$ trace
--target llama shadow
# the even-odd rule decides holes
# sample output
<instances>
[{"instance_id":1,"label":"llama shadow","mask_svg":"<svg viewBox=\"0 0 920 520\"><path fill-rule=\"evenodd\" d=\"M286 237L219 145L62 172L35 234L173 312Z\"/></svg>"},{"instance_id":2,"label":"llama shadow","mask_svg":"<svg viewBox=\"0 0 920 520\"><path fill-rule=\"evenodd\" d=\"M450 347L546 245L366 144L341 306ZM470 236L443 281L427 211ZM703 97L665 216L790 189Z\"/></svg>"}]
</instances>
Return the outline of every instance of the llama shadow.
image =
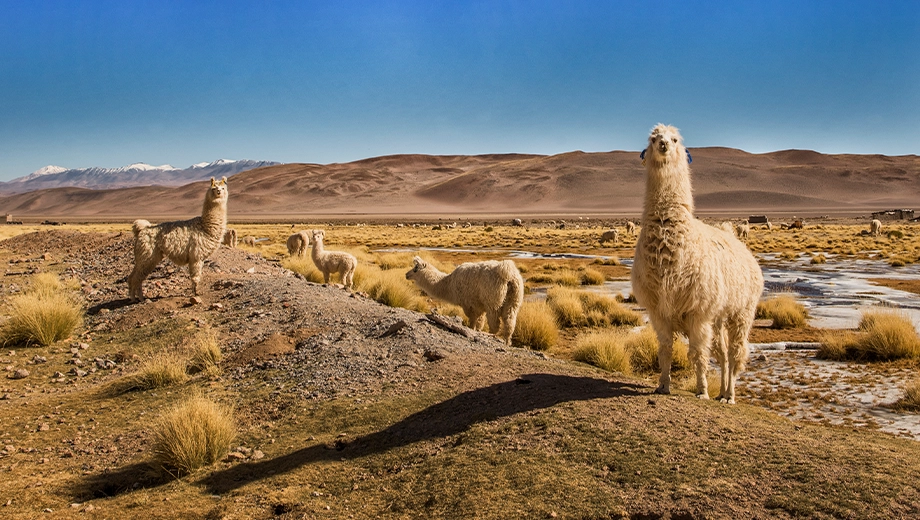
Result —
<instances>
[{"instance_id":1,"label":"llama shadow","mask_svg":"<svg viewBox=\"0 0 920 520\"><path fill-rule=\"evenodd\" d=\"M307 464L323 461L362 457L383 452L420 441L441 438L460 433L479 423L526 412L548 408L560 403L625 396L647 396L637 385L592 378L549 374L529 374L516 379L465 392L413 414L383 430L360 437L351 442L337 441L334 446L317 444L268 460L244 463L213 473L200 481L214 493L222 494L261 479L289 472Z\"/></svg>"},{"instance_id":2,"label":"llama shadow","mask_svg":"<svg viewBox=\"0 0 920 520\"><path fill-rule=\"evenodd\" d=\"M92 315L97 315L101 310L106 309L110 311L129 306L138 302L133 302L132 300L125 298L127 299L119 299L100 303L92 306L87 309L87 314Z\"/></svg>"},{"instance_id":3,"label":"llama shadow","mask_svg":"<svg viewBox=\"0 0 920 520\"><path fill-rule=\"evenodd\" d=\"M110 498L140 488L152 488L172 481L174 477L157 471L148 463L135 463L122 468L89 476L79 480L72 485L70 491L73 500L80 501L96 498Z\"/></svg>"}]
</instances>

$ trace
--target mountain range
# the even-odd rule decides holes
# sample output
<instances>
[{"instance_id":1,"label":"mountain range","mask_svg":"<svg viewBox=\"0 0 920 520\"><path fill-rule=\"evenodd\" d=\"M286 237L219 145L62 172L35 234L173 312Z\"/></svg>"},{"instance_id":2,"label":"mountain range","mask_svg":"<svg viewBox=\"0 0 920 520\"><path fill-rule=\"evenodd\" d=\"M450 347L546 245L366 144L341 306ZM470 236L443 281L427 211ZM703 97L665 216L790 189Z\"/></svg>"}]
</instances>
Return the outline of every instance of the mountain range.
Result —
<instances>
[{"instance_id":1,"label":"mountain range","mask_svg":"<svg viewBox=\"0 0 920 520\"><path fill-rule=\"evenodd\" d=\"M67 187L76 187L92 189L113 189L140 186L180 186L196 181L232 175L255 168L280 164L271 161L233 160L220 159L209 163L205 162L196 164L184 169L175 168L169 165L153 166L143 163L136 163L118 168L105 168L97 167L70 169L52 165L44 167L28 175L4 183L0 182L0 194L20 193L44 189Z\"/></svg>"},{"instance_id":2,"label":"mountain range","mask_svg":"<svg viewBox=\"0 0 920 520\"><path fill-rule=\"evenodd\" d=\"M344 216L430 215L454 219L479 215L526 215L604 214L638 215L642 209L646 175L637 150L590 153L576 151L555 155L496 154L467 156L393 155L335 164L279 164L251 169L232 176L228 182L230 192L229 215L232 219L269 219ZM862 214L878 210L915 207L920 201L920 160L919 156L831 155L805 150L787 150L757 155L728 147L691 148L696 212L703 214L747 215L751 213L813 215L836 214ZM82 217L122 219L145 218L153 220L191 217L199 213L206 184L197 182L176 187L154 186L99 190L71 187L39 190L0 197L0 211L27 217L46 217L64 220Z\"/></svg>"}]
</instances>

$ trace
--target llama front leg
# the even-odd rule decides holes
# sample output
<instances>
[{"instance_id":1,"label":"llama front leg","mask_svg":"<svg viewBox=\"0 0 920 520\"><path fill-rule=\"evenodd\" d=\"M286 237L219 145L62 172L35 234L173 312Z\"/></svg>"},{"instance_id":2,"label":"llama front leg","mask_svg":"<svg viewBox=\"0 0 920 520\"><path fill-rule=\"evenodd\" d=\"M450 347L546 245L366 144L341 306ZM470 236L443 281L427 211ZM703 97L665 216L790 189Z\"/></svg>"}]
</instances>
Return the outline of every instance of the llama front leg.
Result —
<instances>
[{"instance_id":1,"label":"llama front leg","mask_svg":"<svg viewBox=\"0 0 920 520\"><path fill-rule=\"evenodd\" d=\"M155 253L148 257L142 256L135 254L135 264L131 274L128 276L129 294L129 299L133 301L143 301L145 298L142 285L144 281L156 267L158 263L162 260L162 255Z\"/></svg>"},{"instance_id":2,"label":"llama front leg","mask_svg":"<svg viewBox=\"0 0 920 520\"><path fill-rule=\"evenodd\" d=\"M472 308L468 307L464 307L464 312L468 319L470 328L474 330L484 330L485 322L485 314L480 311L478 312Z\"/></svg>"},{"instance_id":3,"label":"llama front leg","mask_svg":"<svg viewBox=\"0 0 920 520\"><path fill-rule=\"evenodd\" d=\"M689 355L690 361L694 369L696 377L696 396L701 399L709 400L707 374L711 347L712 343L713 332L711 323L705 323L692 327L688 330L689 342Z\"/></svg>"},{"instance_id":4,"label":"llama front leg","mask_svg":"<svg viewBox=\"0 0 920 520\"><path fill-rule=\"evenodd\" d=\"M189 273L191 280L192 284L193 294L196 296L200 295L200 291L201 275L203 267L203 260L198 262L190 262L188 266Z\"/></svg>"},{"instance_id":5,"label":"llama front leg","mask_svg":"<svg viewBox=\"0 0 920 520\"><path fill-rule=\"evenodd\" d=\"M663 320L659 323L655 322L659 320L653 320L652 323L659 342L658 359L660 371L659 386L656 388L655 393L662 394L670 394L670 388L671 378L670 373L673 354L673 332L669 325Z\"/></svg>"},{"instance_id":6,"label":"llama front leg","mask_svg":"<svg viewBox=\"0 0 920 520\"><path fill-rule=\"evenodd\" d=\"M729 361L729 356L727 334L727 330L723 324L717 323L714 329L712 344L712 352L715 356L720 366L720 393L717 399L722 402L726 402L730 391L732 375L732 368Z\"/></svg>"}]
</instances>

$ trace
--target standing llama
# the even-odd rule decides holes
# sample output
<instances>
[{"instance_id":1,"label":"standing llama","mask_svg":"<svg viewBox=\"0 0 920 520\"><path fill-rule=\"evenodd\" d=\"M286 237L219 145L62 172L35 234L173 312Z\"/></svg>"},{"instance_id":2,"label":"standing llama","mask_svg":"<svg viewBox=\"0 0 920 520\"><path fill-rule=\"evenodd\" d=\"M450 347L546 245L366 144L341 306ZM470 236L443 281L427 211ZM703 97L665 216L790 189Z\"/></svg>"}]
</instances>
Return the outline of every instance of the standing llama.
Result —
<instances>
[{"instance_id":1,"label":"standing llama","mask_svg":"<svg viewBox=\"0 0 920 520\"><path fill-rule=\"evenodd\" d=\"M306 252L307 248L310 244L309 233L308 231L300 231L289 236L286 245L290 256L303 256Z\"/></svg>"},{"instance_id":2,"label":"standing llama","mask_svg":"<svg viewBox=\"0 0 920 520\"><path fill-rule=\"evenodd\" d=\"M697 397L708 400L707 370L711 352L717 359L721 368L720 398L723 402L734 403L736 378L743 369L748 356L747 337L754 319L756 306L763 290L763 276L755 258L733 233L707 225L695 218L690 176L689 155L676 128L659 124L652 130L647 148L642 154L647 172L647 179L642 228L637 242L631 278L633 291L637 301L646 308L660 345L658 359L661 372L656 393L670 394L670 373L674 332L685 333L689 339L689 356L695 371Z\"/></svg>"},{"instance_id":3,"label":"standing llama","mask_svg":"<svg viewBox=\"0 0 920 520\"><path fill-rule=\"evenodd\" d=\"M602 245L606 242L612 242L616 245L619 241L619 232L615 229L609 229L611 230L604 231L601 236L599 241Z\"/></svg>"},{"instance_id":4,"label":"standing llama","mask_svg":"<svg viewBox=\"0 0 920 520\"><path fill-rule=\"evenodd\" d=\"M881 233L882 225L881 221L877 219L873 219L870 224L870 234L873 236L879 236Z\"/></svg>"},{"instance_id":5,"label":"standing llama","mask_svg":"<svg viewBox=\"0 0 920 520\"><path fill-rule=\"evenodd\" d=\"M329 283L331 273L337 273L341 275L342 284L347 288L353 287L353 279L357 264L357 259L352 255L346 252L330 251L325 251L323 246L324 230L312 230L312 236L313 246L311 256L313 261L316 266L323 274L325 283Z\"/></svg>"},{"instance_id":6,"label":"standing llama","mask_svg":"<svg viewBox=\"0 0 920 520\"><path fill-rule=\"evenodd\" d=\"M223 236L222 241L222 245L225 245L230 248L236 248L238 243L238 237L237 233L235 229L227 228Z\"/></svg>"},{"instance_id":7,"label":"standing llama","mask_svg":"<svg viewBox=\"0 0 920 520\"><path fill-rule=\"evenodd\" d=\"M637 226L634 222L630 221L626 221L626 231L631 235L635 235L637 231Z\"/></svg>"},{"instance_id":8,"label":"standing llama","mask_svg":"<svg viewBox=\"0 0 920 520\"><path fill-rule=\"evenodd\" d=\"M228 192L225 176L218 182L213 179L204 199L202 215L188 220L168 222L153 225L145 220L135 220L132 227L135 239L134 246L135 261L133 272L128 276L129 298L133 301L142 301L144 297L142 286L144 280L165 257L180 266L187 265L192 284L193 293L199 296L202 269L204 260L220 247L226 228Z\"/></svg>"},{"instance_id":9,"label":"standing llama","mask_svg":"<svg viewBox=\"0 0 920 520\"><path fill-rule=\"evenodd\" d=\"M406 273L406 278L415 282L420 289L430 296L462 307L472 329L483 330L483 315L487 318L490 332L501 338L509 345L516 325L517 316L523 301L524 285L523 278L512 260L463 263L448 275L416 256L414 260L414 267Z\"/></svg>"}]
</instances>

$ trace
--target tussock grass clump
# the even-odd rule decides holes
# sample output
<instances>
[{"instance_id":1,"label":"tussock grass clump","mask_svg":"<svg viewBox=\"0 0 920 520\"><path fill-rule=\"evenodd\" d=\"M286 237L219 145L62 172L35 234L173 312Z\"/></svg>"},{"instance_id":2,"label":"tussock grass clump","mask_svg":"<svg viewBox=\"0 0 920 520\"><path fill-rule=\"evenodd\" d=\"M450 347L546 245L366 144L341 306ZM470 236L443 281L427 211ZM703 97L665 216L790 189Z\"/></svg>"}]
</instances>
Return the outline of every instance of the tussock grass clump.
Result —
<instances>
[{"instance_id":1,"label":"tussock grass clump","mask_svg":"<svg viewBox=\"0 0 920 520\"><path fill-rule=\"evenodd\" d=\"M222 354L216 336L213 331L207 330L195 335L192 339L190 346L191 354L188 364L188 372L193 374L201 372L214 372L220 369L218 367L222 358Z\"/></svg>"},{"instance_id":2,"label":"tussock grass clump","mask_svg":"<svg viewBox=\"0 0 920 520\"><path fill-rule=\"evenodd\" d=\"M780 294L775 297L759 302L756 311L756 317L764 319L773 319L772 327L780 329L799 328L803 327L807 324L808 313L804 306L795 299L794 295L788 294Z\"/></svg>"},{"instance_id":3,"label":"tussock grass clump","mask_svg":"<svg viewBox=\"0 0 920 520\"><path fill-rule=\"evenodd\" d=\"M165 413L155 425L153 454L156 462L163 470L175 475L189 474L202 467L214 463L227 454L236 434L236 428L232 416L232 410L201 396L193 396Z\"/></svg>"},{"instance_id":4,"label":"tussock grass clump","mask_svg":"<svg viewBox=\"0 0 920 520\"><path fill-rule=\"evenodd\" d=\"M816 254L811 258L810 263L813 264L825 264L827 261L826 255L818 253L820 254Z\"/></svg>"},{"instance_id":5,"label":"tussock grass clump","mask_svg":"<svg viewBox=\"0 0 920 520\"><path fill-rule=\"evenodd\" d=\"M613 331L603 331L599 332L593 332L578 338L572 357L577 361L588 363L608 371L621 373L625 375L631 375L633 371L630 354L625 346L624 334Z\"/></svg>"},{"instance_id":6,"label":"tussock grass clump","mask_svg":"<svg viewBox=\"0 0 920 520\"><path fill-rule=\"evenodd\" d=\"M400 307L420 312L428 312L428 307L418 290L405 279L405 274L399 270L382 271L371 268L363 271L362 276L355 275L355 286L358 290L366 292L371 298L380 303L393 307Z\"/></svg>"},{"instance_id":7,"label":"tussock grass clump","mask_svg":"<svg viewBox=\"0 0 920 520\"><path fill-rule=\"evenodd\" d=\"M547 303L543 301L526 301L522 305L517 317L516 326L512 338L513 345L527 347L536 350L548 350L556 346L559 340L559 327L556 320L556 315Z\"/></svg>"},{"instance_id":8,"label":"tussock grass clump","mask_svg":"<svg viewBox=\"0 0 920 520\"><path fill-rule=\"evenodd\" d=\"M324 283L324 278L322 272L317 269L311 258L307 255L302 257L289 257L282 259L281 263L282 267L299 274L305 277L307 281L315 283ZM357 277L357 272L355 276Z\"/></svg>"},{"instance_id":9,"label":"tussock grass clump","mask_svg":"<svg viewBox=\"0 0 920 520\"><path fill-rule=\"evenodd\" d=\"M849 331L828 333L823 338L817 355L821 358L833 360L882 361L891 361L899 359L920 359L920 338L909 317L901 313L890 311L874 311L864 311L857 332Z\"/></svg>"},{"instance_id":10,"label":"tussock grass clump","mask_svg":"<svg viewBox=\"0 0 920 520\"><path fill-rule=\"evenodd\" d=\"M625 307L613 297L585 291L579 291L562 287L552 287L547 292L547 302L555 313L559 323L562 327L640 325L642 315Z\"/></svg>"},{"instance_id":11,"label":"tussock grass clump","mask_svg":"<svg viewBox=\"0 0 920 520\"><path fill-rule=\"evenodd\" d=\"M403 252L399 253L380 253L376 254L375 259L376 264L383 270L386 270L411 267L413 263L412 261L414 254L410 252Z\"/></svg>"},{"instance_id":12,"label":"tussock grass clump","mask_svg":"<svg viewBox=\"0 0 920 520\"><path fill-rule=\"evenodd\" d=\"M636 333L620 331L604 331L594 332L578 338L573 355L573 359L594 365L606 370L618 372L628 375L637 373L654 374L659 372L658 357L659 344L652 327L646 327ZM673 345L672 368L674 372L684 371L690 368L687 343L678 338Z\"/></svg>"},{"instance_id":13,"label":"tussock grass clump","mask_svg":"<svg viewBox=\"0 0 920 520\"><path fill-rule=\"evenodd\" d=\"M143 362L136 372L126 376L118 385L121 391L144 390L149 390L182 383L189 379L186 371L187 363L185 359L174 352L161 352Z\"/></svg>"},{"instance_id":14,"label":"tussock grass clump","mask_svg":"<svg viewBox=\"0 0 920 520\"><path fill-rule=\"evenodd\" d=\"M586 268L581 274L581 285L602 285L606 280L606 278L602 272L595 270L597 269Z\"/></svg>"},{"instance_id":15,"label":"tussock grass clump","mask_svg":"<svg viewBox=\"0 0 920 520\"><path fill-rule=\"evenodd\" d=\"M65 291L56 276L48 274L41 274L34 277L29 290L10 299L11 316L0 331L0 342L5 345L38 345L47 346L59 340L67 338L82 324L82 309L76 299Z\"/></svg>"},{"instance_id":16,"label":"tussock grass clump","mask_svg":"<svg viewBox=\"0 0 920 520\"><path fill-rule=\"evenodd\" d=\"M920 411L920 378L910 383L906 386L904 396L894 404L894 409L905 411Z\"/></svg>"},{"instance_id":17,"label":"tussock grass clump","mask_svg":"<svg viewBox=\"0 0 920 520\"><path fill-rule=\"evenodd\" d=\"M615 266L619 266L620 264L619 258L616 256L610 256L612 257L601 259L603 258L596 258L592 263L598 265Z\"/></svg>"}]
</instances>

